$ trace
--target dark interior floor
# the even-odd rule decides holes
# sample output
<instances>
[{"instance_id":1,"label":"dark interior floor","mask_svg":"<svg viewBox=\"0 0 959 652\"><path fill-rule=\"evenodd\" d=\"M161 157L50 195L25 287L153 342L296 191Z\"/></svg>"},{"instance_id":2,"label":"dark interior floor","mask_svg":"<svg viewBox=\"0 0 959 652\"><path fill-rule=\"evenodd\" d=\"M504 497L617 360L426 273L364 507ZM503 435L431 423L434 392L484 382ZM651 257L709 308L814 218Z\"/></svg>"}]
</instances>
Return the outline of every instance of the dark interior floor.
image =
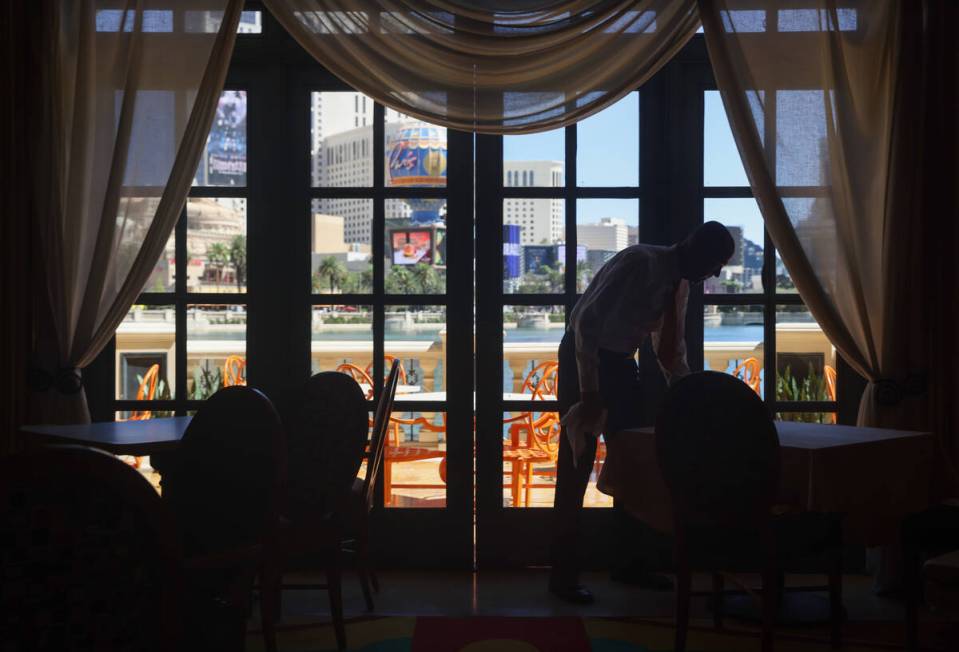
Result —
<instances>
[{"instance_id":1,"label":"dark interior floor","mask_svg":"<svg viewBox=\"0 0 959 652\"><path fill-rule=\"evenodd\" d=\"M584 573L583 581L596 595L596 603L588 606L570 605L552 596L546 589L548 572L544 570L518 570L514 571L485 571L474 573L458 571L388 571L380 573L381 592L375 596L375 615L394 616L440 615L445 616L572 616L670 618L674 612L674 592L653 592L611 581L607 572ZM861 575L846 575L844 579L844 601L849 621L874 621L901 622L903 618L902 602L877 596L872 591L872 578ZM325 590L284 590L284 622L290 623L328 619L329 607ZM367 615L357 578L349 572L344 575L344 610L347 618ZM823 576L787 576L787 585L826 584ZM693 618L709 618L705 598L693 598L692 613ZM284 581L322 581L322 575L288 574ZM708 590L711 584L708 575L695 577L694 590Z\"/></svg>"}]
</instances>

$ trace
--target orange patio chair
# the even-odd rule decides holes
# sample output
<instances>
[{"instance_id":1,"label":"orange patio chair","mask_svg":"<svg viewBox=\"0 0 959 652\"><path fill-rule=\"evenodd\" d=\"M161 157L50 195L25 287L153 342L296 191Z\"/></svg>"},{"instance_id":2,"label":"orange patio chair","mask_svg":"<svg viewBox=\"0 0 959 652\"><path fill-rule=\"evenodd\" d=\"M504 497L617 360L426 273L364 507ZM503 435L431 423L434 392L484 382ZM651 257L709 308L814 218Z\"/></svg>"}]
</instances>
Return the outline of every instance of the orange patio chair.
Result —
<instances>
[{"instance_id":1,"label":"orange patio chair","mask_svg":"<svg viewBox=\"0 0 959 652\"><path fill-rule=\"evenodd\" d=\"M824 365L824 374L826 385L827 396L829 401L836 402L837 398L836 385L836 380L837 374L836 369L829 365ZM830 423L836 423L836 413L830 413Z\"/></svg>"},{"instance_id":2,"label":"orange patio chair","mask_svg":"<svg viewBox=\"0 0 959 652\"><path fill-rule=\"evenodd\" d=\"M152 364L142 378L137 391L136 400L141 401L154 399L159 379L160 364ZM152 410L132 411L128 420L147 420L152 418ZM141 457L134 456L130 457L126 456L122 456L126 462L135 468L140 468L142 461Z\"/></svg>"},{"instance_id":3,"label":"orange patio chair","mask_svg":"<svg viewBox=\"0 0 959 652\"><path fill-rule=\"evenodd\" d=\"M419 489L428 488L444 488L445 484L413 483L393 484L393 464L433 459L445 460L446 451L416 446L404 446L400 444L400 425L419 425L437 432L439 428L423 417L412 419L404 419L390 415L389 422L390 439L385 448L383 462L384 496L384 504L390 506L395 504L395 498L392 491L394 487L413 488ZM357 383L368 385L367 400L372 399L374 392L374 382L367 371L356 365L349 363L342 363L335 370L350 375ZM405 374L400 366L400 380L405 379ZM369 423L373 426L372 418Z\"/></svg>"},{"instance_id":4,"label":"orange patio chair","mask_svg":"<svg viewBox=\"0 0 959 652\"><path fill-rule=\"evenodd\" d=\"M136 401L150 400L154 399L157 387L160 368L160 364L152 364L142 378L137 391ZM147 410L141 411L133 411L128 420L146 420L152 418L152 411Z\"/></svg>"},{"instance_id":5,"label":"orange patio chair","mask_svg":"<svg viewBox=\"0 0 959 652\"><path fill-rule=\"evenodd\" d=\"M384 371L388 374L392 364L397 358L391 355L384 355ZM400 360L398 369L399 373L399 381L403 384L408 384L406 372ZM372 377L373 373L373 363L371 362L365 369L365 373L368 377Z\"/></svg>"},{"instance_id":6,"label":"orange patio chair","mask_svg":"<svg viewBox=\"0 0 959 652\"><path fill-rule=\"evenodd\" d=\"M223 387L238 386L246 386L247 383L245 375L246 361L242 356L236 355L231 355L226 358L223 369Z\"/></svg>"},{"instance_id":7,"label":"orange patio chair","mask_svg":"<svg viewBox=\"0 0 959 652\"><path fill-rule=\"evenodd\" d=\"M559 413L553 412L536 413L531 411L504 421L511 422L509 444L504 443L503 457L512 465L512 490L514 506L530 506L532 488L553 487L553 484L535 484L533 474L556 477L555 467L558 457L561 427ZM555 396L557 391L558 361L546 361L535 367L525 379L522 389L523 393L529 390L533 400L545 400L545 396ZM537 466L552 465L550 469L536 469Z\"/></svg>"},{"instance_id":8,"label":"orange patio chair","mask_svg":"<svg viewBox=\"0 0 959 652\"><path fill-rule=\"evenodd\" d=\"M756 357L750 357L743 360L734 370L732 375L738 378L747 384L757 395L761 395L761 388L762 384L761 377L761 370L762 366Z\"/></svg>"}]
</instances>

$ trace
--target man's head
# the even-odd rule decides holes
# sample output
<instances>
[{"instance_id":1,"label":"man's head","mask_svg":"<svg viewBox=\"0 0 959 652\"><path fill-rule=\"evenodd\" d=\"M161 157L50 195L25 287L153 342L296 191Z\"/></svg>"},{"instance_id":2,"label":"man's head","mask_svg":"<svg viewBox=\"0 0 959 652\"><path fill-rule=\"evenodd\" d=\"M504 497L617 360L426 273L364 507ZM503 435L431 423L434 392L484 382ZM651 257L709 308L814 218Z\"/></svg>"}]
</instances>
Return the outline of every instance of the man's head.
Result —
<instances>
[{"instance_id":1,"label":"man's head","mask_svg":"<svg viewBox=\"0 0 959 652\"><path fill-rule=\"evenodd\" d=\"M693 283L701 281L710 276L718 276L722 267L731 259L735 249L735 243L729 231L721 224L715 221L708 221L697 228L677 245L680 271L681 276Z\"/></svg>"}]
</instances>

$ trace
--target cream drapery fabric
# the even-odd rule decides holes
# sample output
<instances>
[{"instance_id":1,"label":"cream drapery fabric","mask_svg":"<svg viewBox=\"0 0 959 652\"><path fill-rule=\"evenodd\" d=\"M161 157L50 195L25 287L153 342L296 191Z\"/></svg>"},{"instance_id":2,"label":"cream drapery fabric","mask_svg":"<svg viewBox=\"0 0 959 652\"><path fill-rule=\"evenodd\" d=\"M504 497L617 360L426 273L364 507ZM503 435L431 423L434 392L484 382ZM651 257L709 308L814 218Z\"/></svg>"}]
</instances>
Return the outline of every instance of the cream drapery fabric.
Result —
<instances>
[{"instance_id":1,"label":"cream drapery fabric","mask_svg":"<svg viewBox=\"0 0 959 652\"><path fill-rule=\"evenodd\" d=\"M929 398L955 387L956 361L942 339L932 343L933 334L956 323L942 321L941 303L956 304L956 264L929 266L943 252L929 234L938 231L955 246L955 202L951 214L941 214L936 196L955 193L955 113L951 117L952 137L927 129L926 116L942 110L934 88L948 87L945 97L956 98L955 45L930 56L928 47L938 41L935 9L947 6L936 1L810 0L779 9L779 3L732 0L700 0L699 6L712 65L745 167L768 229L802 297L833 344L856 370L870 381L860 405L859 425L935 429L951 455L957 453L956 434L943 426L955 423L956 406ZM942 165L950 165L952 181L930 189L926 180L941 175ZM951 72L929 76L930 64L951 56ZM951 151L941 164L931 162L938 148ZM944 218L954 225L941 230L935 224Z\"/></svg>"},{"instance_id":2,"label":"cream drapery fabric","mask_svg":"<svg viewBox=\"0 0 959 652\"><path fill-rule=\"evenodd\" d=\"M53 338L39 343L33 364L37 419L70 423L89 419L78 370L89 364L108 342L148 278L180 214L206 139L231 57L243 0L61 0L49 3L45 17L44 51L38 72L42 95L32 170L40 245L45 270Z\"/></svg>"},{"instance_id":3,"label":"cream drapery fabric","mask_svg":"<svg viewBox=\"0 0 959 652\"><path fill-rule=\"evenodd\" d=\"M576 122L610 105L650 77L680 49L699 27L694 0L567 0L563 1L375 0L266 0L265 5L294 38L327 69L352 87L402 113L454 129L487 133L523 133L550 130Z\"/></svg>"}]
</instances>

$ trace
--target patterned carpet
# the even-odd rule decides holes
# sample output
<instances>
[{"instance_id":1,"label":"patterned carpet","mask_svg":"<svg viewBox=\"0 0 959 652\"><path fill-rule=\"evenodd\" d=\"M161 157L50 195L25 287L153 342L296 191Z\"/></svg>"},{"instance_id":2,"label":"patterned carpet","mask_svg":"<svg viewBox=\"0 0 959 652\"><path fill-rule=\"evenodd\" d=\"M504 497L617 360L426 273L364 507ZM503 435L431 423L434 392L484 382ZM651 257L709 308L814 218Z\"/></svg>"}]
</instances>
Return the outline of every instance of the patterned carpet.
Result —
<instances>
[{"instance_id":1,"label":"patterned carpet","mask_svg":"<svg viewBox=\"0 0 959 652\"><path fill-rule=\"evenodd\" d=\"M673 648L673 627L667 623L606 618L516 618L494 617L457 618L437 617L385 617L352 620L346 625L350 650L365 652L671 652ZM760 650L758 637L754 630L715 630L709 627L690 628L687 652L751 652ZM282 652L328 652L336 649L332 628L327 625L284 626L279 633L278 646ZM844 652L876 652L880 650L901 649L901 634L887 638L872 624L848 627L855 636L846 635ZM830 649L825 634L813 631L800 634L776 632L776 652L825 652ZM258 632L250 632L247 648L248 652L260 652L263 648L262 639Z\"/></svg>"}]
</instances>

